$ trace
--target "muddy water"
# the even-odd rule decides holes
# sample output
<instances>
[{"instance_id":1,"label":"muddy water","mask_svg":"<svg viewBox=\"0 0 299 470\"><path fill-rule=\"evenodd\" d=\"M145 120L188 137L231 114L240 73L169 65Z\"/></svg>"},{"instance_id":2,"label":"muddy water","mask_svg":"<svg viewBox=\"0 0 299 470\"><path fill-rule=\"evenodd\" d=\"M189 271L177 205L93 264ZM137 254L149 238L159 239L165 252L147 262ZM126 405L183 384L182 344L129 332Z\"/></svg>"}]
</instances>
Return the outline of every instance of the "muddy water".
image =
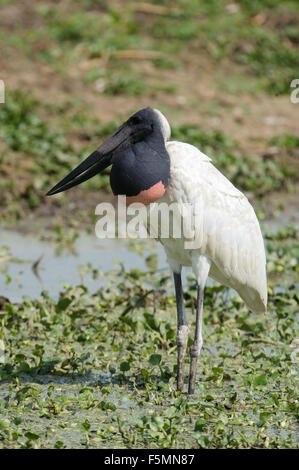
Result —
<instances>
[{"instance_id":1,"label":"muddy water","mask_svg":"<svg viewBox=\"0 0 299 470\"><path fill-rule=\"evenodd\" d=\"M42 240L34 234L24 234L13 231L5 230L0 233L0 248L8 247L6 254L2 252L2 260L0 257L0 295L7 297L12 301L21 301L23 294L33 298L39 295L42 289L46 289L54 299L63 288L63 283L74 284L84 283L91 291L95 291L106 283L104 278L93 279L92 273L84 270L88 263L95 269L107 272L123 263L127 270L135 268L143 270L147 269L145 260L149 254L158 254L158 268L167 268L166 257L161 246L157 243L144 244L141 254L130 248L128 240L119 240L97 239L95 235L89 235L85 233L81 233L73 245L71 251L66 245L61 253L57 253L57 243ZM38 265L38 271L34 273L33 266L41 256L42 257Z\"/></svg>"}]
</instances>

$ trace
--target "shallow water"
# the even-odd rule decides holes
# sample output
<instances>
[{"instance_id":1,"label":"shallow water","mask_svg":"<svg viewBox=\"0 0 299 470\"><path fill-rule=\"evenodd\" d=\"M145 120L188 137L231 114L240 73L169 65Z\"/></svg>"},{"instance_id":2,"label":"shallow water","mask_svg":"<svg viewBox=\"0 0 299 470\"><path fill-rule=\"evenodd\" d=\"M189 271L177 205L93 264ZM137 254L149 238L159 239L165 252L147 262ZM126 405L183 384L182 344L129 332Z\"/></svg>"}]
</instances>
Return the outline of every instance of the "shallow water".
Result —
<instances>
[{"instance_id":1,"label":"shallow water","mask_svg":"<svg viewBox=\"0 0 299 470\"><path fill-rule=\"evenodd\" d=\"M262 222L261 221L261 226L263 233L275 233L280 230L287 225L292 225L298 229L299 229L299 205L297 210L292 209L291 210L287 210L280 212L277 216L269 218Z\"/></svg>"},{"instance_id":2,"label":"shallow water","mask_svg":"<svg viewBox=\"0 0 299 470\"><path fill-rule=\"evenodd\" d=\"M18 231L4 230L0 231L0 296L4 296L13 302L20 302L24 295L34 298L39 295L43 289L47 290L52 297L56 298L63 287L63 283L70 284L77 284L84 283L92 293L107 283L104 277L93 279L92 273L83 269L89 262L92 269L107 272L123 263L127 271L136 268L147 271L146 258L152 254L156 254L158 259L157 268L169 270L165 254L161 245L153 240L137 240L132 244L132 240L116 239L99 239L93 234L81 232L75 242L70 247L65 243L61 252L57 252L57 242L41 239L40 235L33 233L25 234ZM263 232L274 233L289 223L299 227L299 211L281 213L276 217L261 223ZM191 269L189 268L183 271L183 281L185 282L187 275L191 274ZM32 266L41 257L38 267L38 271L34 273ZM1 251L2 247L8 247L8 253L1 257ZM9 257L10 253L13 258Z\"/></svg>"},{"instance_id":3,"label":"shallow water","mask_svg":"<svg viewBox=\"0 0 299 470\"><path fill-rule=\"evenodd\" d=\"M74 243L74 253L65 248L61 253L57 255L57 243L42 240L32 233L25 234L14 231L4 230L0 233L0 248L6 245L15 260L11 259L3 260L0 264L0 295L7 297L11 301L21 301L23 296L35 297L39 295L42 289L46 289L55 299L63 287L63 283L72 284L84 283L92 293L105 284L105 278L93 279L90 272L82 274L83 268L89 262L93 268L104 272L108 272L123 262L127 270L135 268L146 270L146 257L151 254L158 254L158 268L168 268L165 255L161 246L157 243L144 244L142 255L129 247L129 240L119 240L99 239L94 236L82 232ZM42 255L42 258L38 266L38 272L39 278L34 274L32 266ZM7 273L11 280L7 284Z\"/></svg>"}]
</instances>

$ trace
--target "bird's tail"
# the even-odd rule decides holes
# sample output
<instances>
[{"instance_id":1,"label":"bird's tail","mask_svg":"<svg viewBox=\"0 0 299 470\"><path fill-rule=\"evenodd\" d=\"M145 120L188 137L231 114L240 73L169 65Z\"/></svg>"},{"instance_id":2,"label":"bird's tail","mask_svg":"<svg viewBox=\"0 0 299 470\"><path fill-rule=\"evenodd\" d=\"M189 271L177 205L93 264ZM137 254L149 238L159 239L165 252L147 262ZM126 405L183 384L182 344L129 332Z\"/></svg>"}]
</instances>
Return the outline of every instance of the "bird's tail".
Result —
<instances>
[{"instance_id":1,"label":"bird's tail","mask_svg":"<svg viewBox=\"0 0 299 470\"><path fill-rule=\"evenodd\" d=\"M256 313L265 313L267 310L267 288L259 289L250 288L242 286L238 290L239 295L240 295L250 309Z\"/></svg>"}]
</instances>

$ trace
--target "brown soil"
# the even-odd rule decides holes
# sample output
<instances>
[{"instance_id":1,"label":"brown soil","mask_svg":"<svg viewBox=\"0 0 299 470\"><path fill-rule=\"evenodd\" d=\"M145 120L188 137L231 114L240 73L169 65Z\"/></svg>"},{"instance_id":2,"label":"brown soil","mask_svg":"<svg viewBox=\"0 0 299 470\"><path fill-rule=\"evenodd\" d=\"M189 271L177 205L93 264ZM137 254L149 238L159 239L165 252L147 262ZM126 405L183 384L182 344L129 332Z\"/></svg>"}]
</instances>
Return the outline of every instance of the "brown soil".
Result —
<instances>
[{"instance_id":1,"label":"brown soil","mask_svg":"<svg viewBox=\"0 0 299 470\"><path fill-rule=\"evenodd\" d=\"M83 79L87 71L96 66L105 67L104 59L87 60L82 50L82 60L78 63L69 65L64 74L58 73L49 65L42 62L12 46L1 47L0 65L1 75L8 89L21 89L26 90L43 103L62 104L75 98L79 98L86 103L86 109L103 123L115 119L125 119L133 111L149 105L164 110L171 124L197 124L208 130L219 130L233 137L238 143L243 154L260 159L270 149L264 140L283 133L298 135L298 120L299 104L292 104L289 96L274 97L261 93L251 94L247 93L231 94L223 90L220 83L239 74L242 81L243 71L241 66L226 64L216 67L209 58L191 49L184 53L183 66L174 70L157 69L149 60L138 60L138 67L145 79L150 81L157 80L162 83L173 83L176 87L175 94L158 92L149 97L115 96L107 96L96 90L96 84L86 85ZM1 8L1 24L7 32L12 31L16 21L21 22L28 28L42 27L34 15L30 15L31 2L23 2L23 7L9 4ZM56 216L59 209L46 199L44 206L36 210L36 216ZM99 194L84 191L84 202L93 210L95 200L111 197L105 193ZM67 200L72 201L80 209L82 205L81 191L77 190L71 196L67 195ZM281 196L270 195L269 206L271 211ZM298 154L296 160L292 159L291 164L298 168ZM294 197L291 193L283 196L285 201ZM73 138L80 142L81 138L79 131ZM278 149L271 148L269 153L276 154ZM47 45L42 43L37 46L41 50Z\"/></svg>"}]
</instances>

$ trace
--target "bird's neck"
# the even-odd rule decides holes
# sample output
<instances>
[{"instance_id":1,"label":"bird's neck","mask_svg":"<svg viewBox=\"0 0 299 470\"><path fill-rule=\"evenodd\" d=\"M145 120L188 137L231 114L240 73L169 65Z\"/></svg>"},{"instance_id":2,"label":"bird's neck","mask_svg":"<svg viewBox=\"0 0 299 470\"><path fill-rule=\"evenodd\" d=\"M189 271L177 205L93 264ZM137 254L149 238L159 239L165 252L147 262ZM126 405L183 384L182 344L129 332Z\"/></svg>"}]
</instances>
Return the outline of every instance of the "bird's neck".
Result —
<instances>
[{"instance_id":1,"label":"bird's neck","mask_svg":"<svg viewBox=\"0 0 299 470\"><path fill-rule=\"evenodd\" d=\"M110 176L110 182L114 195L126 195L128 204L135 202L140 202L144 204L148 204L155 201L164 195L168 187L170 175L170 161L162 133L156 135L152 135L130 147L116 156L112 168Z\"/></svg>"}]
</instances>

